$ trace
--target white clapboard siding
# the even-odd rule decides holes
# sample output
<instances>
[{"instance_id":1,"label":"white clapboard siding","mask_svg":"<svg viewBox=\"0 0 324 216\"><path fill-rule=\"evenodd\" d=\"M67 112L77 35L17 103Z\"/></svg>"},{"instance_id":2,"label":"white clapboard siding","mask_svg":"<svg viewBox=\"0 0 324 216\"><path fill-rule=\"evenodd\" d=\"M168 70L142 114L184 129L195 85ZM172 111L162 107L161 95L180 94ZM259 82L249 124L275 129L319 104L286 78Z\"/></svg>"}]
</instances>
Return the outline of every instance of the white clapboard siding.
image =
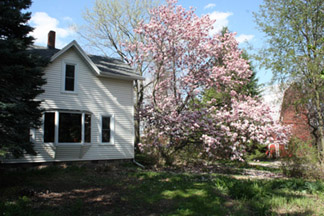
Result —
<instances>
[{"instance_id":1,"label":"white clapboard siding","mask_svg":"<svg viewBox=\"0 0 324 216\"><path fill-rule=\"evenodd\" d=\"M37 98L42 100L42 106L45 110L52 109L63 109L88 111L92 113L91 118L91 143L84 146L77 145L65 146L58 146L54 144L43 144L43 128L35 130L35 150L39 153L35 156L26 155L22 158L3 161L8 163L27 162L45 162L58 161L91 160L128 159L134 158L134 149L133 142L134 138L133 121L133 81L98 77L89 67L84 61L74 47L72 47L53 62L49 64L45 72L45 77L48 83L43 86L45 92ZM62 93L61 89L63 72L62 72L63 61L77 63L76 79L77 83L77 94ZM114 144L106 145L101 144L99 135L100 129L100 121L101 115L111 115L114 119Z\"/></svg>"}]
</instances>

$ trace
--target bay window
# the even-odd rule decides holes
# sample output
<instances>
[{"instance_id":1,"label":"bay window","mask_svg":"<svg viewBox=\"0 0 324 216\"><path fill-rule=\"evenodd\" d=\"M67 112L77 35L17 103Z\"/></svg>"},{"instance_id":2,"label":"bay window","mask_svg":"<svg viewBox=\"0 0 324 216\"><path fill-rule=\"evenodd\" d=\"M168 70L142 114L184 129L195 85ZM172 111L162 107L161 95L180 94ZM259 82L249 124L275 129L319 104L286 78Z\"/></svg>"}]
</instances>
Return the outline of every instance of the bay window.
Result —
<instances>
[{"instance_id":1,"label":"bay window","mask_svg":"<svg viewBox=\"0 0 324 216\"><path fill-rule=\"evenodd\" d=\"M91 113L80 112L58 111L53 112L44 112L44 142L47 143L91 143Z\"/></svg>"},{"instance_id":2,"label":"bay window","mask_svg":"<svg viewBox=\"0 0 324 216\"><path fill-rule=\"evenodd\" d=\"M81 137L82 129L81 122L82 114L72 113L59 113L59 134L58 132L59 143L80 143L81 141Z\"/></svg>"},{"instance_id":3,"label":"bay window","mask_svg":"<svg viewBox=\"0 0 324 216\"><path fill-rule=\"evenodd\" d=\"M84 135L84 142L89 143L91 142L91 115L89 114L85 114L84 121L84 128L85 128L84 132L85 130Z\"/></svg>"},{"instance_id":4,"label":"bay window","mask_svg":"<svg viewBox=\"0 0 324 216\"><path fill-rule=\"evenodd\" d=\"M54 142L55 132L55 114L54 112L44 113L44 142Z\"/></svg>"}]
</instances>

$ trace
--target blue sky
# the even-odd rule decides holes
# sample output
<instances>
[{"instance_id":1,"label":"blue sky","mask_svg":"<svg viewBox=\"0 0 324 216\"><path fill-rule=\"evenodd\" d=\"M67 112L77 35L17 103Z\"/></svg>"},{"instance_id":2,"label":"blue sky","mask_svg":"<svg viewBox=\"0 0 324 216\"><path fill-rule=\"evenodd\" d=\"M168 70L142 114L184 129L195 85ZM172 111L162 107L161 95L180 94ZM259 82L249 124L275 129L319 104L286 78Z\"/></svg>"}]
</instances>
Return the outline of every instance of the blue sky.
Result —
<instances>
[{"instance_id":1,"label":"blue sky","mask_svg":"<svg viewBox=\"0 0 324 216\"><path fill-rule=\"evenodd\" d=\"M36 39L35 43L39 45L46 45L48 31L52 30L56 31L56 47L61 48L72 40L77 40L82 47L82 41L77 33L77 28L84 23L82 16L83 11L87 8L91 8L95 0L33 0L33 4L29 9L32 13L32 18L29 24L35 28L33 35ZM237 40L239 41L242 48L252 46L252 51L262 47L263 41L262 32L258 31L254 22L252 12L258 10L259 4L263 2L259 0L179 0L178 4L186 8L192 7L196 8L196 14L198 15L209 14L212 18L216 19L215 30L219 29L223 26L228 26L230 30L237 33ZM264 70L257 69L259 81L263 83L270 81L271 77L271 73Z\"/></svg>"}]
</instances>

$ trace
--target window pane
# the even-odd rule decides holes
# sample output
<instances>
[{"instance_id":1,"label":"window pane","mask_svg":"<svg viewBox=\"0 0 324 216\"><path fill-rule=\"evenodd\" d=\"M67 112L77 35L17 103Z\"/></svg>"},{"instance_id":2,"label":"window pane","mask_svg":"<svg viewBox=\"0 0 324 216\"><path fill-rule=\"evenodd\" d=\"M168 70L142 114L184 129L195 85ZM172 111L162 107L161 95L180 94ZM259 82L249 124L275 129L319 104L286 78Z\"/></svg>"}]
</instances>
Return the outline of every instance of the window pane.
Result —
<instances>
[{"instance_id":1,"label":"window pane","mask_svg":"<svg viewBox=\"0 0 324 216\"><path fill-rule=\"evenodd\" d=\"M66 77L74 78L75 66L73 65L66 65Z\"/></svg>"},{"instance_id":2,"label":"window pane","mask_svg":"<svg viewBox=\"0 0 324 216\"><path fill-rule=\"evenodd\" d=\"M66 65L65 83L65 90L68 91L74 91L75 74L75 66L73 65Z\"/></svg>"},{"instance_id":3,"label":"window pane","mask_svg":"<svg viewBox=\"0 0 324 216\"><path fill-rule=\"evenodd\" d=\"M105 129L110 129L110 117L102 117L102 128Z\"/></svg>"},{"instance_id":4,"label":"window pane","mask_svg":"<svg viewBox=\"0 0 324 216\"><path fill-rule=\"evenodd\" d=\"M102 142L110 142L110 117L102 117Z\"/></svg>"},{"instance_id":5,"label":"window pane","mask_svg":"<svg viewBox=\"0 0 324 216\"><path fill-rule=\"evenodd\" d=\"M59 116L59 142L62 143L80 143L81 141L81 119L82 115L80 114L64 113L60 113Z\"/></svg>"},{"instance_id":6,"label":"window pane","mask_svg":"<svg viewBox=\"0 0 324 216\"><path fill-rule=\"evenodd\" d=\"M45 113L44 126L44 142L54 142L55 128L55 113Z\"/></svg>"},{"instance_id":7,"label":"window pane","mask_svg":"<svg viewBox=\"0 0 324 216\"><path fill-rule=\"evenodd\" d=\"M69 79L71 78L66 77L65 82L65 90L68 91L74 91L74 79Z\"/></svg>"},{"instance_id":8,"label":"window pane","mask_svg":"<svg viewBox=\"0 0 324 216\"><path fill-rule=\"evenodd\" d=\"M110 142L110 130L106 130L108 129L102 131L102 142Z\"/></svg>"},{"instance_id":9,"label":"window pane","mask_svg":"<svg viewBox=\"0 0 324 216\"><path fill-rule=\"evenodd\" d=\"M84 140L85 138L84 142L89 143L91 142L91 115L89 114L85 114L85 131Z\"/></svg>"}]
</instances>

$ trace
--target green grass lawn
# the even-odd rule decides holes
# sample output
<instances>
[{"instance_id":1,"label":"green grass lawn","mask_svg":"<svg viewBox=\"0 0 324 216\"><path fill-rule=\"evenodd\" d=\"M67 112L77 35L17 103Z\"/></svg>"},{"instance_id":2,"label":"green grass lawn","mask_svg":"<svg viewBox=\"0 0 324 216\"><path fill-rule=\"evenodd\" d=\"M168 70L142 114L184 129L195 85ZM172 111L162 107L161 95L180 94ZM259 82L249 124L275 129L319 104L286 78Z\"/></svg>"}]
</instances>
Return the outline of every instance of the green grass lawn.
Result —
<instances>
[{"instance_id":1,"label":"green grass lawn","mask_svg":"<svg viewBox=\"0 0 324 216\"><path fill-rule=\"evenodd\" d=\"M73 167L64 168L56 167L51 167L39 170L2 172L0 186L0 215L125 215L254 215L324 215L324 183L308 181L297 179L255 179L235 178L230 175L211 173L192 174L181 172L170 172L141 170L131 165L114 167L110 166Z\"/></svg>"}]
</instances>

